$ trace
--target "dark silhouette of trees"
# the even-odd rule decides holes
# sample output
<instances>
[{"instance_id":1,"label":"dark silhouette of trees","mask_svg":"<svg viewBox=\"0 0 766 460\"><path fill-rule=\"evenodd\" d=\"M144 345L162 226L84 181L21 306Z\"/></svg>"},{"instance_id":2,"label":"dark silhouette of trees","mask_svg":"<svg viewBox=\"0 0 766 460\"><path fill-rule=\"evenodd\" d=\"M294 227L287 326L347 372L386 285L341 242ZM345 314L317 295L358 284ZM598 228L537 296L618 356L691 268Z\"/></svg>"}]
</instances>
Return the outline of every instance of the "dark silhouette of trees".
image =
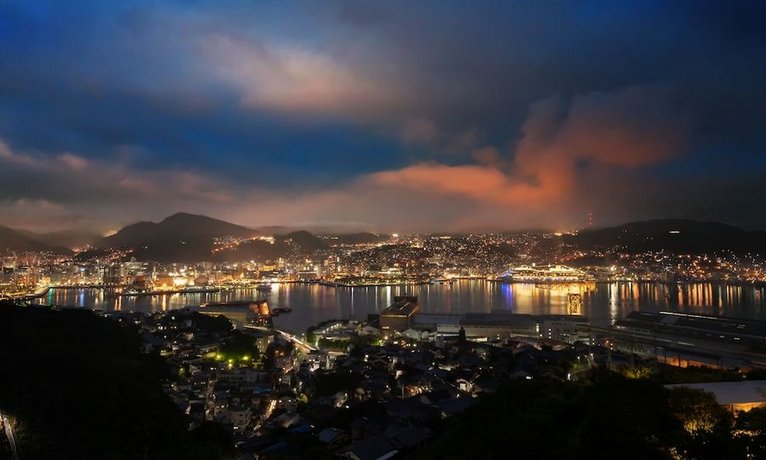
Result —
<instances>
[{"instance_id":1,"label":"dark silhouette of trees","mask_svg":"<svg viewBox=\"0 0 766 460\"><path fill-rule=\"evenodd\" d=\"M583 383L549 380L513 380L503 384L497 393L484 396L470 409L447 420L443 433L414 454L413 458L433 459L450 458L479 458L492 459L515 458L663 459L677 458L700 459L743 458L766 458L766 409L757 409L742 415L734 422L731 415L717 403L711 394L688 389L667 390L660 384L650 379L630 379L605 370L597 370Z\"/></svg>"},{"instance_id":2,"label":"dark silhouette of trees","mask_svg":"<svg viewBox=\"0 0 766 460\"><path fill-rule=\"evenodd\" d=\"M231 453L231 439L221 434L210 436L207 428L191 432L187 431L188 421L163 392L160 382L168 375L165 361L157 355L146 355L139 351L141 340L136 330L84 310L53 311L43 307L19 307L2 303L0 311L0 408L19 421L19 450L24 459L100 459L147 458L152 459L199 458L199 452L211 453L206 458L222 458Z\"/></svg>"}]
</instances>

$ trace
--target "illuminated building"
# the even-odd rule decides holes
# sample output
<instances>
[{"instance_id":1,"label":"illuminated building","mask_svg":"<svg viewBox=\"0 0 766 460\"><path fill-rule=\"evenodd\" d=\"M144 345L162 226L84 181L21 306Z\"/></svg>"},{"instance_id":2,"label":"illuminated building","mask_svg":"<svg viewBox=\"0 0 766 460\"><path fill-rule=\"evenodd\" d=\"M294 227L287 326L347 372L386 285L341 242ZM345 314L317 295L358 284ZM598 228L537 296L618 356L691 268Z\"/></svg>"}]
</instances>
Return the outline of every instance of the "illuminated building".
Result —
<instances>
[{"instance_id":1,"label":"illuminated building","mask_svg":"<svg viewBox=\"0 0 766 460\"><path fill-rule=\"evenodd\" d=\"M435 331L438 335L457 336L461 328L465 331L466 337L474 339L495 339L517 337L537 338L572 343L576 341L588 341L588 330L589 322L586 317L575 315L533 315L499 312L495 313L468 313L460 315L434 315L428 314L416 315L412 323L413 329Z\"/></svg>"},{"instance_id":2,"label":"illuminated building","mask_svg":"<svg viewBox=\"0 0 766 460\"><path fill-rule=\"evenodd\" d=\"M272 317L269 305L266 300L258 300L256 301L228 302L220 303L210 303L202 304L199 308L199 312L205 314L213 316L222 315L229 319L238 326L243 326L247 325L272 329L273 328Z\"/></svg>"},{"instance_id":3,"label":"illuminated building","mask_svg":"<svg viewBox=\"0 0 766 460\"><path fill-rule=\"evenodd\" d=\"M592 327L593 333L613 339L615 348L629 352L653 357L668 364L684 367L691 365L704 365L716 367L766 368L766 355L763 351L766 346L766 322L760 321L663 311L658 313L635 311L615 323L614 328L608 329Z\"/></svg>"}]
</instances>

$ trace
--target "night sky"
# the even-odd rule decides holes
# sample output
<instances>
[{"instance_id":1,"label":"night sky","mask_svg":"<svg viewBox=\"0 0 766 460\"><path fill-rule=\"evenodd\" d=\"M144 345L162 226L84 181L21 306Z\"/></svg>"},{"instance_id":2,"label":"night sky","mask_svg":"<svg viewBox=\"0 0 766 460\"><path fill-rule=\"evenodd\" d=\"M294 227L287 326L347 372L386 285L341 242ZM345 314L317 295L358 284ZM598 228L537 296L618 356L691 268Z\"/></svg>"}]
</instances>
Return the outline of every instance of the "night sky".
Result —
<instances>
[{"instance_id":1,"label":"night sky","mask_svg":"<svg viewBox=\"0 0 766 460\"><path fill-rule=\"evenodd\" d=\"M38 230L73 228L106 231L137 220L156 220L178 211L201 213L251 226L280 225L386 231L485 230L532 228L568 229L586 226L591 212L594 227L650 218L678 217L727 222L750 229L766 229L766 26L766 1L690 1L350 1L64 1L0 0L0 225Z\"/></svg>"}]
</instances>

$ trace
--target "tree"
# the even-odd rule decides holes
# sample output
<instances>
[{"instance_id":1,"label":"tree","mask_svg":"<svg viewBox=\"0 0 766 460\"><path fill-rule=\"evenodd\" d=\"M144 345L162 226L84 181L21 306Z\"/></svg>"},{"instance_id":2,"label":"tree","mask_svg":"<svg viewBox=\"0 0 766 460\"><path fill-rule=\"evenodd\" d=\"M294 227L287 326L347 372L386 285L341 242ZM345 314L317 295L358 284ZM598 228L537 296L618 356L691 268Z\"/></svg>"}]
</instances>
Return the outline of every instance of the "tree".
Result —
<instances>
[{"instance_id":1,"label":"tree","mask_svg":"<svg viewBox=\"0 0 766 460\"><path fill-rule=\"evenodd\" d=\"M732 415L719 404L713 394L700 390L683 387L676 387L668 391L670 408L674 416L681 422L686 434L680 446L681 450L689 458L704 459L735 458L736 447L732 433L733 423Z\"/></svg>"},{"instance_id":2,"label":"tree","mask_svg":"<svg viewBox=\"0 0 766 460\"><path fill-rule=\"evenodd\" d=\"M466 411L449 419L444 433L416 453L415 458L431 459L450 458L560 458L577 457L579 450L579 429L585 413L583 387L568 382L512 380L502 385L497 393L486 395Z\"/></svg>"},{"instance_id":3,"label":"tree","mask_svg":"<svg viewBox=\"0 0 766 460\"><path fill-rule=\"evenodd\" d=\"M361 383L364 378L361 374L357 373L345 368L340 368L333 372L318 373L315 378L315 387L319 396L329 396L342 391L351 394Z\"/></svg>"},{"instance_id":4,"label":"tree","mask_svg":"<svg viewBox=\"0 0 766 460\"><path fill-rule=\"evenodd\" d=\"M739 414L735 423L735 431L740 450L752 458L766 458L766 407L760 407Z\"/></svg>"},{"instance_id":5,"label":"tree","mask_svg":"<svg viewBox=\"0 0 766 460\"><path fill-rule=\"evenodd\" d=\"M709 432L713 430L720 424L731 425L731 417L728 412L719 405L714 395L705 391L681 386L668 390L668 394L671 412L682 422L684 428L688 433L693 434L705 431Z\"/></svg>"},{"instance_id":6,"label":"tree","mask_svg":"<svg viewBox=\"0 0 766 460\"><path fill-rule=\"evenodd\" d=\"M49 458L67 459L96 458L116 459L129 458L187 458L199 446L187 430L189 422L162 390L162 382L167 376L167 366L158 355L147 355L140 352L141 339L134 327L125 327L111 319L98 316L87 310L69 310L57 311L39 307L0 306L0 383L0 407L9 412L19 421L23 435L19 440L19 449L24 459Z\"/></svg>"},{"instance_id":7,"label":"tree","mask_svg":"<svg viewBox=\"0 0 766 460\"><path fill-rule=\"evenodd\" d=\"M627 379L617 374L603 370L595 373L592 377L594 384L586 389L586 399L587 415L582 428L582 447L587 457L594 458L611 458L615 457L639 459L648 458L668 458L671 449L681 437L682 431L681 424L671 413L664 388L659 384L646 380Z\"/></svg>"},{"instance_id":8,"label":"tree","mask_svg":"<svg viewBox=\"0 0 766 460\"><path fill-rule=\"evenodd\" d=\"M237 361L242 359L249 360L257 359L259 352L254 338L244 333L235 331L226 339L220 349L220 353L227 359L233 359Z\"/></svg>"}]
</instances>

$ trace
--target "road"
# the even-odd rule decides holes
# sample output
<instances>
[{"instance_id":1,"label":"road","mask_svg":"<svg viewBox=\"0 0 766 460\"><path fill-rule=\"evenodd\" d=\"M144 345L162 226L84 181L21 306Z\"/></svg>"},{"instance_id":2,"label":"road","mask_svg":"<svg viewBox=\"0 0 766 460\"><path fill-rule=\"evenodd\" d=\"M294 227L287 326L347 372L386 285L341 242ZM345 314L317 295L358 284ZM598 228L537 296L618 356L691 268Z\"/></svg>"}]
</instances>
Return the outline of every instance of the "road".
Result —
<instances>
[{"instance_id":1,"label":"road","mask_svg":"<svg viewBox=\"0 0 766 460\"><path fill-rule=\"evenodd\" d=\"M8 417L1 413L0 414L0 418L2 418L3 423L5 430L5 434L7 438L11 448L12 455L15 460L20 460L18 453L13 426L11 421Z\"/></svg>"},{"instance_id":2,"label":"road","mask_svg":"<svg viewBox=\"0 0 766 460\"><path fill-rule=\"evenodd\" d=\"M291 341L308 352L318 350L316 348L294 335L287 332L276 329L274 330L285 338L290 341Z\"/></svg>"},{"instance_id":3,"label":"road","mask_svg":"<svg viewBox=\"0 0 766 460\"><path fill-rule=\"evenodd\" d=\"M307 352L313 351L317 351L317 348L304 341L297 336L287 332L277 329L272 329L278 333L287 340L292 342L302 348ZM248 329L252 329L266 331L272 330L264 327L246 325L245 327Z\"/></svg>"}]
</instances>

